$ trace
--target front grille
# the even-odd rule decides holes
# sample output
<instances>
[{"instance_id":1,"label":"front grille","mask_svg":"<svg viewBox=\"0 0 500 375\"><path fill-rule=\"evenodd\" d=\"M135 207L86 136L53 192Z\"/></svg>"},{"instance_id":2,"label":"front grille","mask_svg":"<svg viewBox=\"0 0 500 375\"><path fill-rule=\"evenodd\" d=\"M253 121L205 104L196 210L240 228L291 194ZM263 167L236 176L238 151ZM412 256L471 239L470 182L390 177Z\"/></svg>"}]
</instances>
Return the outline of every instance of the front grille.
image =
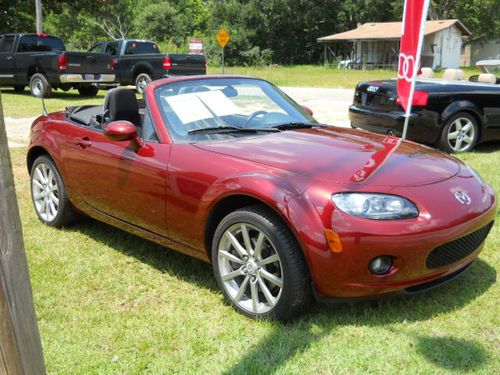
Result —
<instances>
[{"instance_id":1,"label":"front grille","mask_svg":"<svg viewBox=\"0 0 500 375\"><path fill-rule=\"evenodd\" d=\"M443 267L458 261L466 257L475 251L485 240L493 225L491 221L489 224L465 236L442 245L432 250L428 256L426 262L427 268L438 268Z\"/></svg>"}]
</instances>

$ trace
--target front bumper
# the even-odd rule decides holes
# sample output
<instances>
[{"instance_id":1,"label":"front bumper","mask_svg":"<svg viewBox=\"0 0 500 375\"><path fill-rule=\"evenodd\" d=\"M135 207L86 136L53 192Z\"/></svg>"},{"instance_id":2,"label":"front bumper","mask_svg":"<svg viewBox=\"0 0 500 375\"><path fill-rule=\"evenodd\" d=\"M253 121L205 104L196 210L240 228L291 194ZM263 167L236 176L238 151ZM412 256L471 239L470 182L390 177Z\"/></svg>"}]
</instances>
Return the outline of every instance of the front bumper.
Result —
<instances>
[{"instance_id":1,"label":"front bumper","mask_svg":"<svg viewBox=\"0 0 500 375\"><path fill-rule=\"evenodd\" d=\"M115 78L115 74L60 74L59 77L60 83L64 84L71 83L107 83L114 82Z\"/></svg>"},{"instance_id":2,"label":"front bumper","mask_svg":"<svg viewBox=\"0 0 500 375\"><path fill-rule=\"evenodd\" d=\"M350 302L356 302L376 300L387 297L391 297L405 295L411 295L427 291L441 286L457 278L475 262L473 261L458 269L446 275L430 281L419 284L391 293L381 295L358 297L323 297L318 295L313 288L314 296L318 302L326 304L334 304Z\"/></svg>"},{"instance_id":3,"label":"front bumper","mask_svg":"<svg viewBox=\"0 0 500 375\"><path fill-rule=\"evenodd\" d=\"M386 112L369 109L361 108L354 105L349 106L349 118L351 122L355 127L372 132L385 135L394 135L400 137L403 131L405 116L404 111L390 111ZM418 142L429 144L434 144L439 138L441 131L438 121L438 116L434 111L420 110L414 110L411 114L408 129L408 139Z\"/></svg>"},{"instance_id":4,"label":"front bumper","mask_svg":"<svg viewBox=\"0 0 500 375\"><path fill-rule=\"evenodd\" d=\"M305 253L315 291L319 298L354 298L386 295L411 291L413 287L426 284L449 276L473 262L484 246L484 238L463 254L455 241L488 229L496 217L497 204L494 192L488 185L478 183L473 177L461 172L459 175L435 184L412 187L391 187L390 193L408 198L417 205L420 213L419 218L400 220L371 220L352 217L324 202L331 202L332 185L323 181L312 185L304 197L296 197L288 203L287 212L291 213L295 231ZM387 274L378 276L371 273L368 267L371 260L382 255L390 256L394 259L393 267ZM429 259L433 250L443 248L452 253L443 264L436 266L430 264ZM330 250L325 239L325 229L332 229L338 236L342 249L337 252ZM457 202L454 191L463 191L469 195L473 203L467 206ZM366 186L357 191L388 193L388 188L378 189ZM318 219L314 220L314 215L303 211L308 201L312 205ZM453 254L456 245L459 256Z\"/></svg>"}]
</instances>

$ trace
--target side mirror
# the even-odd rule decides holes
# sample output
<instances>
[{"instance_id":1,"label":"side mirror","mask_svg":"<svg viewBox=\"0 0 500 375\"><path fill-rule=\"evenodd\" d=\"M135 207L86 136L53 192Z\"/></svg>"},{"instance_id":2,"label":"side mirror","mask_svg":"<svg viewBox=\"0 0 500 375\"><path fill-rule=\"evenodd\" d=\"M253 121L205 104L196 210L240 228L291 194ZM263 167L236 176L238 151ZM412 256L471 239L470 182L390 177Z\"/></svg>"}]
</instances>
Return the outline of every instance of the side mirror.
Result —
<instances>
[{"instance_id":1,"label":"side mirror","mask_svg":"<svg viewBox=\"0 0 500 375\"><path fill-rule=\"evenodd\" d=\"M115 121L108 124L106 126L104 129L104 135L109 139L113 141L131 141L137 139L137 129L131 122L127 121L123 121L119 120L120 121Z\"/></svg>"},{"instance_id":2,"label":"side mirror","mask_svg":"<svg viewBox=\"0 0 500 375\"><path fill-rule=\"evenodd\" d=\"M301 105L303 106L301 106L304 111L311 116L313 116L313 112L309 107L305 106Z\"/></svg>"}]
</instances>

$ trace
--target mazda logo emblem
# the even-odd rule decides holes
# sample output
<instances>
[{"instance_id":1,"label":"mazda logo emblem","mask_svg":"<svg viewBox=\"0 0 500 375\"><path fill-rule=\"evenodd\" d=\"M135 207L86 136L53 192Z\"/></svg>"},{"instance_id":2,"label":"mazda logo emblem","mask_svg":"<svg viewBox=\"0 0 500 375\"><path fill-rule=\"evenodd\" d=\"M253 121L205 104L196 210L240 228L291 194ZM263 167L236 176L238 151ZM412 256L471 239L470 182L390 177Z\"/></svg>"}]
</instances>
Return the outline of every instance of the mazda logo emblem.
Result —
<instances>
[{"instance_id":1,"label":"mazda logo emblem","mask_svg":"<svg viewBox=\"0 0 500 375\"><path fill-rule=\"evenodd\" d=\"M465 205L469 205L471 202L471 198L465 193L461 191L458 191L454 193L455 197L461 204Z\"/></svg>"}]
</instances>

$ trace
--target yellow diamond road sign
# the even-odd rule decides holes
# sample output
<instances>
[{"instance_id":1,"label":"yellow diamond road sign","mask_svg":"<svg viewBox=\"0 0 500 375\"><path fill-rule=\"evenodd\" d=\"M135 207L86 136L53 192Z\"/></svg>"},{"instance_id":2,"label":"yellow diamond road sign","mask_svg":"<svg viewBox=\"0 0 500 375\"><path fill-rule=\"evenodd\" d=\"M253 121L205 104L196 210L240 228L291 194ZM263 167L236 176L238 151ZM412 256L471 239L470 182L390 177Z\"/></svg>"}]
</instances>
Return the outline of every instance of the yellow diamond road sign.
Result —
<instances>
[{"instance_id":1,"label":"yellow diamond road sign","mask_svg":"<svg viewBox=\"0 0 500 375\"><path fill-rule=\"evenodd\" d=\"M230 39L230 37L229 35L223 27L221 27L221 28L218 34L217 33L216 39L222 48L225 48Z\"/></svg>"}]
</instances>

